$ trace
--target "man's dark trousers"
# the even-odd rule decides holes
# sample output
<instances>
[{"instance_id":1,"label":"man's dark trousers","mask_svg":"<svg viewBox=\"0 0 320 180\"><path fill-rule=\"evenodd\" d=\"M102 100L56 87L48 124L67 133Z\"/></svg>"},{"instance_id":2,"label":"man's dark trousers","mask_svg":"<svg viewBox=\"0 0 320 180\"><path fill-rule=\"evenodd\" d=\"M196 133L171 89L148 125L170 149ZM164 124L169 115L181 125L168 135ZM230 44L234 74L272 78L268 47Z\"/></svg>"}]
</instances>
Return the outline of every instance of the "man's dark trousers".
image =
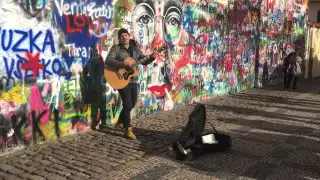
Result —
<instances>
[{"instance_id":1,"label":"man's dark trousers","mask_svg":"<svg viewBox=\"0 0 320 180\"><path fill-rule=\"evenodd\" d=\"M129 83L125 88L121 89L118 90L119 93L122 100L123 108L120 114L119 119L119 120L123 121L123 125L125 129L127 129L132 126L130 124L131 119L130 114L131 111L134 107L136 103L138 95L138 87L136 83Z\"/></svg>"}]
</instances>

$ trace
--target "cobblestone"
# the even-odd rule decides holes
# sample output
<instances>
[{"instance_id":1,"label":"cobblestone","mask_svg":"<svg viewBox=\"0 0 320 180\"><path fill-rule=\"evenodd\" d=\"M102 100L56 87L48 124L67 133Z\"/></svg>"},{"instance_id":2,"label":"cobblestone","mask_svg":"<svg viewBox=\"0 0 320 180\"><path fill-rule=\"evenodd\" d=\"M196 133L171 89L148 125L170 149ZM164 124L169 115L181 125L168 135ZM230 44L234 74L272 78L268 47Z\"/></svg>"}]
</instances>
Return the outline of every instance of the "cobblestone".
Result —
<instances>
[{"instance_id":1,"label":"cobblestone","mask_svg":"<svg viewBox=\"0 0 320 180\"><path fill-rule=\"evenodd\" d=\"M10 180L20 180L22 179L14 175L8 175L3 179Z\"/></svg>"},{"instance_id":2,"label":"cobblestone","mask_svg":"<svg viewBox=\"0 0 320 180\"><path fill-rule=\"evenodd\" d=\"M295 91L282 89L282 84L269 86L265 88L248 90L240 93L217 97L203 102L207 108L207 123L214 125L219 132L231 135L233 139L233 145L230 151L223 153L218 153L205 155L191 162L184 162L176 161L174 156L168 147L173 139L188 121L188 115L195 105L186 105L178 107L174 110L154 114L142 117L137 121L133 122L134 130L139 140L129 141L124 139L120 130L110 128L99 131L90 131L84 134L75 135L35 147L31 147L0 159L0 179L74 179L78 180L85 179L148 179L152 178L168 180L177 179L185 180L192 179L297 179L303 177L310 179L320 179L319 155L320 151L320 94L320 79L316 79L311 82L304 80L299 81L299 89ZM210 126L205 128L210 130Z\"/></svg>"},{"instance_id":3,"label":"cobblestone","mask_svg":"<svg viewBox=\"0 0 320 180\"><path fill-rule=\"evenodd\" d=\"M31 176L27 179L32 180L46 180L46 178L40 176L36 176L35 175Z\"/></svg>"},{"instance_id":4,"label":"cobblestone","mask_svg":"<svg viewBox=\"0 0 320 180\"><path fill-rule=\"evenodd\" d=\"M21 173L17 175L19 176L18 177L25 179L27 179L32 176L32 174L26 173Z\"/></svg>"},{"instance_id":5,"label":"cobblestone","mask_svg":"<svg viewBox=\"0 0 320 180\"><path fill-rule=\"evenodd\" d=\"M8 170L8 172L14 175L22 174L24 172L21 170L16 168L12 168Z\"/></svg>"},{"instance_id":6,"label":"cobblestone","mask_svg":"<svg viewBox=\"0 0 320 180\"><path fill-rule=\"evenodd\" d=\"M133 163L128 163L126 167L119 170L114 170L108 173L107 178L122 179L149 179L156 176L156 179L191 179L282 179L300 179L304 177L310 179L320 179L319 154L320 151L319 118L317 115L320 109L320 97L318 85L320 81L301 85L298 92L290 91L283 91L280 86L275 86L264 89L255 89L245 92L229 96L214 98L220 100L214 101L207 101L209 122L215 125L220 132L227 133L233 137L233 146L230 152L206 155L192 162L181 162L174 160L174 155L170 152ZM188 111L187 107L176 111L185 111L186 114L192 110L192 106ZM177 119L173 126L186 123ZM165 119L161 118L161 123L165 125L169 118ZM147 133L141 132L141 135L147 135L151 137L151 131ZM143 138L141 142L146 144L149 140ZM175 128L169 128L174 135ZM169 116L164 112L161 116ZM312 100L317 99L317 102L309 101ZM163 140L167 142L170 138ZM312 94L307 92L312 90ZM150 122L150 126L155 125ZM146 125L140 127L150 127ZM158 133L163 135L163 131ZM315 87L318 91L314 91Z\"/></svg>"},{"instance_id":7,"label":"cobblestone","mask_svg":"<svg viewBox=\"0 0 320 180\"><path fill-rule=\"evenodd\" d=\"M12 166L7 164L0 164L0 170L5 171L7 171L15 167Z\"/></svg>"}]
</instances>

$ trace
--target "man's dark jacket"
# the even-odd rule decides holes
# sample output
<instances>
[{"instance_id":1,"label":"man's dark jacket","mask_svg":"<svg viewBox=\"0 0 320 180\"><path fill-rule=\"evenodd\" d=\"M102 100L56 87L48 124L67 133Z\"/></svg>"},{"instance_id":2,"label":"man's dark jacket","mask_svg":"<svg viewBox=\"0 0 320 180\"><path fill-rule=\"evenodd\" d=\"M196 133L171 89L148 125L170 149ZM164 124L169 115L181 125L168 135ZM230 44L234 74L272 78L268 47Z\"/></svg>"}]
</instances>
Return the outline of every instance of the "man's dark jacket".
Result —
<instances>
[{"instance_id":1,"label":"man's dark jacket","mask_svg":"<svg viewBox=\"0 0 320 180\"><path fill-rule=\"evenodd\" d=\"M124 60L128 57L133 57L137 62L141 62L142 65L147 65L156 59L149 55L147 56L144 55L141 50L136 44L134 40L130 40L130 44L128 49L126 49L123 45L117 44L112 46L108 55L106 59L105 64L109 67L120 69L125 67L123 63ZM131 80L131 83L135 83L137 80L137 78L135 78Z\"/></svg>"}]
</instances>

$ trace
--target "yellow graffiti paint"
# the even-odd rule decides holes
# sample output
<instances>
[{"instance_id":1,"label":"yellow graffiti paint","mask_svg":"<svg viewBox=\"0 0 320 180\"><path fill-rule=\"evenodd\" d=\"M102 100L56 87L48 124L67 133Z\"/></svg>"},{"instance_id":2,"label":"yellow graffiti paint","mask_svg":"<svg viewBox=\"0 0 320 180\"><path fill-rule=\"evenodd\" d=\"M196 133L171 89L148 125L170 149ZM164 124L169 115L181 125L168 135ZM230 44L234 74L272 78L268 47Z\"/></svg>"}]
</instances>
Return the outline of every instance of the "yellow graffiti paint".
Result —
<instances>
[{"instance_id":1,"label":"yellow graffiti paint","mask_svg":"<svg viewBox=\"0 0 320 180\"><path fill-rule=\"evenodd\" d=\"M44 124L40 124L39 127L41 130L41 131L45 137L47 141L48 140L52 140L56 139L55 129L55 125L53 121L49 121L48 123Z\"/></svg>"},{"instance_id":2,"label":"yellow graffiti paint","mask_svg":"<svg viewBox=\"0 0 320 180\"><path fill-rule=\"evenodd\" d=\"M27 103L28 97L30 94L30 89L26 88L24 88L19 82L17 85L7 92L5 93L0 94L0 99L3 100L11 102L14 102L16 104L23 104ZM21 93L24 92L24 94Z\"/></svg>"}]
</instances>

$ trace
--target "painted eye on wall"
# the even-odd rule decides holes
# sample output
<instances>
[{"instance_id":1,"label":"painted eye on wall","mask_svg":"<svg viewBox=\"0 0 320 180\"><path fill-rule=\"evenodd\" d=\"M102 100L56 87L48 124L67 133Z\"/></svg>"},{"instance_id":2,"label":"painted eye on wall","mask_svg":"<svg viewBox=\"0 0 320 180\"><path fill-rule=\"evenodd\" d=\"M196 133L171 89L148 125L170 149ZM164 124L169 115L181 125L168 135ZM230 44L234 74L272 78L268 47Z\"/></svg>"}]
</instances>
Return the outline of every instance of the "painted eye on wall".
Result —
<instances>
[{"instance_id":1,"label":"painted eye on wall","mask_svg":"<svg viewBox=\"0 0 320 180\"><path fill-rule=\"evenodd\" d=\"M154 22L154 21L149 14L142 14L142 15L138 17L137 22L144 24L150 24Z\"/></svg>"},{"instance_id":2,"label":"painted eye on wall","mask_svg":"<svg viewBox=\"0 0 320 180\"><path fill-rule=\"evenodd\" d=\"M167 26L168 25L172 27L170 28L177 28L180 24L181 20L178 14L175 13L171 13L166 19Z\"/></svg>"},{"instance_id":3,"label":"painted eye on wall","mask_svg":"<svg viewBox=\"0 0 320 180\"><path fill-rule=\"evenodd\" d=\"M175 43L178 41L180 33L181 27L182 16L181 15L181 10L177 7L173 6L169 8L165 14L165 31L167 39L171 43Z\"/></svg>"},{"instance_id":4,"label":"painted eye on wall","mask_svg":"<svg viewBox=\"0 0 320 180\"><path fill-rule=\"evenodd\" d=\"M168 8L168 9L165 15L165 17L166 25L170 27L168 28L178 28L180 26L181 22L181 12L179 8L175 7L172 7Z\"/></svg>"}]
</instances>

